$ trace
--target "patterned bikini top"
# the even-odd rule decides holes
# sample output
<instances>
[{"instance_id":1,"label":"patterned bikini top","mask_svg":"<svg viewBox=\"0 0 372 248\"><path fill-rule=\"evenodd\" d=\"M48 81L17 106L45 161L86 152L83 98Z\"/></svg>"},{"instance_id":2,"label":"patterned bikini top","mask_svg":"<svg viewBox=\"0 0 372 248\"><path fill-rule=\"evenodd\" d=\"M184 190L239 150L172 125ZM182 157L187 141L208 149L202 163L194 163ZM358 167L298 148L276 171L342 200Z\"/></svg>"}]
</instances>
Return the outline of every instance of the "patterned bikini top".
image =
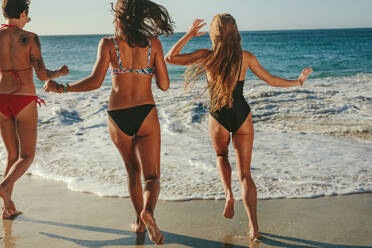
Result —
<instances>
[{"instance_id":1,"label":"patterned bikini top","mask_svg":"<svg viewBox=\"0 0 372 248\"><path fill-rule=\"evenodd\" d=\"M151 48L151 40L149 43L148 56L148 63L146 68L141 69L137 69L123 68L121 59L119 47L115 39L113 39L116 49L117 57L118 55L119 68L112 68L111 71L111 75L114 76L115 76L119 74L129 73L134 73L146 75L152 75L153 72L153 68L148 67L150 66Z\"/></svg>"}]
</instances>

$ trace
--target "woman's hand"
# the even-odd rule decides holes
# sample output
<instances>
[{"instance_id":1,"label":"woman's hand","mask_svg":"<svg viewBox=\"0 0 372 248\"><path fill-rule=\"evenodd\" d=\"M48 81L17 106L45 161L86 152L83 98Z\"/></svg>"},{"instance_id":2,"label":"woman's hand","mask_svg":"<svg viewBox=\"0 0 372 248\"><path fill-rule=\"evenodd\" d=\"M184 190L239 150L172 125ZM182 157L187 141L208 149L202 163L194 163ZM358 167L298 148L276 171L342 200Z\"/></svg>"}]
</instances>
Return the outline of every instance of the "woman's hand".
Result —
<instances>
[{"instance_id":1,"label":"woman's hand","mask_svg":"<svg viewBox=\"0 0 372 248\"><path fill-rule=\"evenodd\" d=\"M193 37L199 37L205 34L207 32L199 32L200 29L204 27L207 23L203 22L205 21L201 19L196 19L193 23L189 29L187 33L187 35L189 35Z\"/></svg>"},{"instance_id":2,"label":"woman's hand","mask_svg":"<svg viewBox=\"0 0 372 248\"><path fill-rule=\"evenodd\" d=\"M69 74L69 68L65 65L63 65L59 70L59 76L64 76Z\"/></svg>"},{"instance_id":3,"label":"woman's hand","mask_svg":"<svg viewBox=\"0 0 372 248\"><path fill-rule=\"evenodd\" d=\"M199 30L207 24L203 21L205 20L197 19L193 23L186 34L179 40L177 42L168 52L164 60L168 63L178 65L190 65L195 63L208 55L210 51L207 49L200 49L190 53L185 53L181 54L181 51L186 44L194 37L198 37L203 35L207 32L199 32Z\"/></svg>"},{"instance_id":4,"label":"woman's hand","mask_svg":"<svg viewBox=\"0 0 372 248\"><path fill-rule=\"evenodd\" d=\"M44 91L47 92L62 93L64 87L61 85L52 80L48 80L50 81L47 81L43 87Z\"/></svg>"},{"instance_id":5,"label":"woman's hand","mask_svg":"<svg viewBox=\"0 0 372 248\"><path fill-rule=\"evenodd\" d=\"M311 69L313 68L308 68L310 67L303 69L302 73L300 75L297 80L300 84L301 86L305 83L307 79L311 74L313 70Z\"/></svg>"}]
</instances>

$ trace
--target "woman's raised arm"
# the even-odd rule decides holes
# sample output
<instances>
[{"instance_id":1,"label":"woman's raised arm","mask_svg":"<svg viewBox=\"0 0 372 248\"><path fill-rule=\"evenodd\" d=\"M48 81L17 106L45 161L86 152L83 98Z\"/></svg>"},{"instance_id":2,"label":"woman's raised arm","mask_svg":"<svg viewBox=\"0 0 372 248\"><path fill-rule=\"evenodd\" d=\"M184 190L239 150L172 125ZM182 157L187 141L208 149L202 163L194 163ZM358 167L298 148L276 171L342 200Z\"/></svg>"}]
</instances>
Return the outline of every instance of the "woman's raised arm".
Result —
<instances>
[{"instance_id":1,"label":"woman's raised arm","mask_svg":"<svg viewBox=\"0 0 372 248\"><path fill-rule=\"evenodd\" d=\"M165 57L165 61L170 64L181 65L188 65L196 63L199 60L209 54L209 49L203 49L197 50L191 53L184 54L180 54L181 51L186 44L194 37L198 37L203 35L207 32L199 32L199 30L207 24L203 21L205 20L197 19L193 23L186 34L172 47Z\"/></svg>"}]
</instances>

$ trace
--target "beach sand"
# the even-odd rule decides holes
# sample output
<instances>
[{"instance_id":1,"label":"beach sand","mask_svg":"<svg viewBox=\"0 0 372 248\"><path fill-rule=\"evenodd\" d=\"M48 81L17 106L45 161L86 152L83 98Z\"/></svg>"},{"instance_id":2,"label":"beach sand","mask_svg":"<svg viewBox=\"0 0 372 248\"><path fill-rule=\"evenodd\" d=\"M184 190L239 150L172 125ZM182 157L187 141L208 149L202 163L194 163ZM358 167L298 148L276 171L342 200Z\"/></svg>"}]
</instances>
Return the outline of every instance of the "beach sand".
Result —
<instances>
[{"instance_id":1,"label":"beach sand","mask_svg":"<svg viewBox=\"0 0 372 248\"><path fill-rule=\"evenodd\" d=\"M221 215L225 201L203 200L176 202L159 201L156 210L157 222L165 237L165 247L301 247L330 247L334 248L365 247L372 247L372 194L358 194L356 195L325 197L314 199L290 199L260 200L258 204L258 213L261 233L266 237L259 243L251 244L247 238L248 224L247 218L241 201L236 202L235 216L233 220L224 219ZM35 176L25 176L16 184L14 200L17 206L24 214L12 221L8 220L3 221L0 231L2 247L150 247L154 247L147 235L137 235L130 232L130 224L134 219L134 211L128 198L103 198L95 195L76 192L69 190L64 183L46 180Z\"/></svg>"}]
</instances>

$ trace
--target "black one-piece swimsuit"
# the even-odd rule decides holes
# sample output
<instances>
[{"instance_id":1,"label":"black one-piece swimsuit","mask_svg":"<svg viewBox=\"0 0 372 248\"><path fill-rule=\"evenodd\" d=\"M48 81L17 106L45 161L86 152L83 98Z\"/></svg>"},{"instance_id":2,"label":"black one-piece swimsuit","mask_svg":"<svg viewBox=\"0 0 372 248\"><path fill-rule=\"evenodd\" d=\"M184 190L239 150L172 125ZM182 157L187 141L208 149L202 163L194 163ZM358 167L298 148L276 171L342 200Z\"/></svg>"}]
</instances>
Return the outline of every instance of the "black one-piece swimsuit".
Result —
<instances>
[{"instance_id":1,"label":"black one-piece swimsuit","mask_svg":"<svg viewBox=\"0 0 372 248\"><path fill-rule=\"evenodd\" d=\"M248 103L244 100L243 92L244 80L237 82L236 86L233 92L233 103L231 108L224 107L220 110L215 112L210 112L211 115L225 128L230 132L236 132L244 122L248 116L250 112L250 107Z\"/></svg>"}]
</instances>

